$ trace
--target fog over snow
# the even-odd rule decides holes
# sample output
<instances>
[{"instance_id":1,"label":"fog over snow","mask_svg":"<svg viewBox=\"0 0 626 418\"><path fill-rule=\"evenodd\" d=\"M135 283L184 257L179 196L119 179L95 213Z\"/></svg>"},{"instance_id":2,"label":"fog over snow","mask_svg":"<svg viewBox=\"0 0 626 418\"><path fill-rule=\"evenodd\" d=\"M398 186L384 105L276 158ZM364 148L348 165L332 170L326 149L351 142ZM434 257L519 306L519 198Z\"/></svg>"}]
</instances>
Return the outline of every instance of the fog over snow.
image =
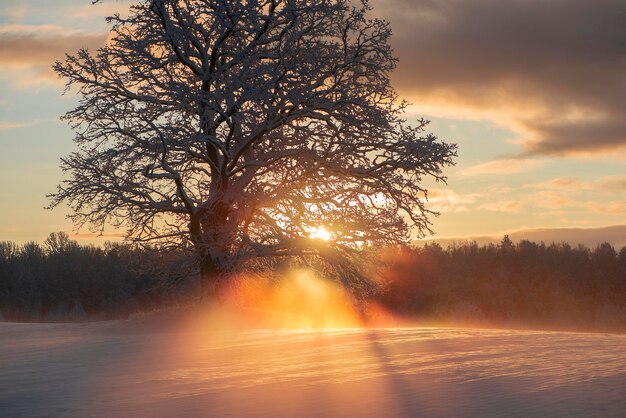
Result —
<instances>
[{"instance_id":1,"label":"fog over snow","mask_svg":"<svg viewBox=\"0 0 626 418\"><path fill-rule=\"evenodd\" d=\"M495 416L518 417L622 417L626 407L626 335L553 332L420 328L293 330L283 329L229 330L223 327L164 323L157 317L138 318L128 321L76 324L28 324L0 323L0 417L188 417L203 416L236 417L336 417L340 416L377 417L476 417Z\"/></svg>"}]
</instances>

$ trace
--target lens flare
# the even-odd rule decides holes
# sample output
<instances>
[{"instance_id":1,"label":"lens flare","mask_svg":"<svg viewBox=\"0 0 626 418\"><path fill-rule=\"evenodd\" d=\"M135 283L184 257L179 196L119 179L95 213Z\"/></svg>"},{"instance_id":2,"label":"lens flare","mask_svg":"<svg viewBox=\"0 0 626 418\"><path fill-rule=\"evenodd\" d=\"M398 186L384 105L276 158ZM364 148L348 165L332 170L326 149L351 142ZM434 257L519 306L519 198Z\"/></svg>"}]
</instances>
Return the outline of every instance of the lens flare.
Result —
<instances>
[{"instance_id":1,"label":"lens flare","mask_svg":"<svg viewBox=\"0 0 626 418\"><path fill-rule=\"evenodd\" d=\"M329 241L332 237L331 233L323 227L316 227L310 232L309 237L312 239L319 239L325 241Z\"/></svg>"},{"instance_id":2,"label":"lens flare","mask_svg":"<svg viewBox=\"0 0 626 418\"><path fill-rule=\"evenodd\" d=\"M363 319L348 292L335 282L321 278L315 272L305 269L293 269L278 281L263 281L256 278L247 281L244 276L238 285L233 287L226 299L229 305L251 320L253 326L287 328L309 329L314 328L341 328L360 327L364 326Z\"/></svg>"}]
</instances>

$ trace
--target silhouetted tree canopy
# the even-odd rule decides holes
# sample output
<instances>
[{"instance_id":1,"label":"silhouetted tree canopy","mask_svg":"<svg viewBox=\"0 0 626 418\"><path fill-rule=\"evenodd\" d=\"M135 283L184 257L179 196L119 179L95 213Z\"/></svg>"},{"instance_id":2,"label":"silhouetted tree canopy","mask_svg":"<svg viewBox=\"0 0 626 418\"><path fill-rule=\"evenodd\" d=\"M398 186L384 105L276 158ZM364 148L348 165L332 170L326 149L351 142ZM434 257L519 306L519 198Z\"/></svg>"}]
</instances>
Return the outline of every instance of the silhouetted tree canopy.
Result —
<instances>
[{"instance_id":1,"label":"silhouetted tree canopy","mask_svg":"<svg viewBox=\"0 0 626 418\"><path fill-rule=\"evenodd\" d=\"M86 224L99 232L108 224L127 228L127 238L162 248L185 248L196 252L207 292L227 273L256 260L290 257L315 258L337 268L339 278L349 288L360 292L370 289L354 256L364 248L408 242L412 233L421 234L428 230L430 210L424 205L427 192L421 185L425 176L444 182L443 167L451 164L456 148L423 131L428 121L420 120L413 128L402 118L406 107L390 84L389 76L397 64L388 42L391 32L388 22L371 17L367 2L285 0L205 1L144 0L132 6L128 18L117 15L107 18L113 27L107 45L93 53L83 49L54 65L55 72L67 80L67 88L80 94L80 105L64 116L75 131L78 150L62 160L62 169L69 175L52 197L52 207L66 201L73 210L72 218L78 226ZM312 231L323 226L333 238L325 243L310 238Z\"/></svg>"}]
</instances>

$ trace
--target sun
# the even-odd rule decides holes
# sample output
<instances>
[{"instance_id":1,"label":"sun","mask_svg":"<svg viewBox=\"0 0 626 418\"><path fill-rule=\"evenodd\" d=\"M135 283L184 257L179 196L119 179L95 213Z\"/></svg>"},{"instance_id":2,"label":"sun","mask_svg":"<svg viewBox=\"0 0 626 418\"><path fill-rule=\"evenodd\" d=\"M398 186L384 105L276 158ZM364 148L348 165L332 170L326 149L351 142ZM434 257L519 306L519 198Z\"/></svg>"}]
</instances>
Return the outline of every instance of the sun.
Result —
<instances>
[{"instance_id":1,"label":"sun","mask_svg":"<svg viewBox=\"0 0 626 418\"><path fill-rule=\"evenodd\" d=\"M318 239L326 241L329 241L332 237L331 233L323 227L316 227L309 233L309 237L312 239Z\"/></svg>"}]
</instances>

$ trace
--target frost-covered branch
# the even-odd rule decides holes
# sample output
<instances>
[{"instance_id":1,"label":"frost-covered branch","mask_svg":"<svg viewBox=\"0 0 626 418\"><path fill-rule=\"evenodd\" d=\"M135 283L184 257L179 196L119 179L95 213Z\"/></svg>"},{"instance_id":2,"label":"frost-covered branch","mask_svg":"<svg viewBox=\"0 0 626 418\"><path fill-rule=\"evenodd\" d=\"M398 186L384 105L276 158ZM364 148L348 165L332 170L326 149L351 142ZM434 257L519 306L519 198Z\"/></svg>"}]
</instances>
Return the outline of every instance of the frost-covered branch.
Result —
<instances>
[{"instance_id":1,"label":"frost-covered branch","mask_svg":"<svg viewBox=\"0 0 626 418\"><path fill-rule=\"evenodd\" d=\"M108 223L126 226L130 239L193 247L198 254L206 271L218 272L245 259L289 255L329 257L307 237L313 227L323 226L331 231L337 255L373 246L396 244L429 230L426 190L419 185L426 176L444 182L443 167L452 163L456 148L424 132L425 120L411 128L403 118L405 107L390 84L389 75L397 65L388 42L391 32L387 22L368 17L369 6L341 0L268 0L204 1L144 0L133 6L128 17L111 16L112 31L108 44L95 52L81 50L54 65L55 71L67 81L68 91L79 91L81 103L64 117L76 132L77 151L62 161L62 167L69 175L52 197L52 207L66 201L74 209L74 221L101 229Z\"/></svg>"}]
</instances>

